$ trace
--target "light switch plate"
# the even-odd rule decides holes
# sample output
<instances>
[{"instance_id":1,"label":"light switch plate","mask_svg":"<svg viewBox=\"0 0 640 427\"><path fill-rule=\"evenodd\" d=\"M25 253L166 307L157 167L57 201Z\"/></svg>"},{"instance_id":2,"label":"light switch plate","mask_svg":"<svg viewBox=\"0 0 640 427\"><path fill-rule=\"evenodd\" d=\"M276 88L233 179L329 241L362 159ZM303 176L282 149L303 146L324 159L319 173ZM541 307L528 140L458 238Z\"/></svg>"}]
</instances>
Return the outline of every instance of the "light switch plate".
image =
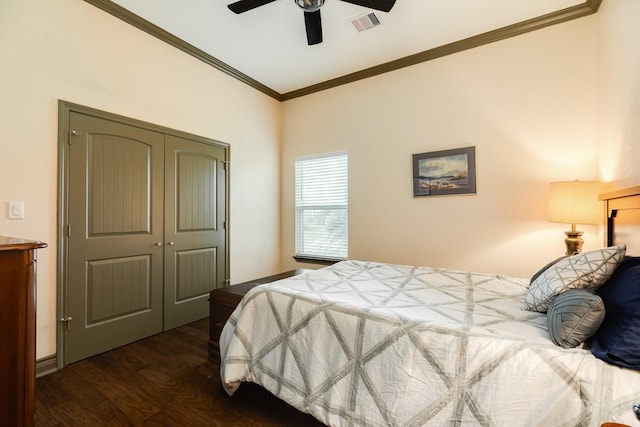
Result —
<instances>
[{"instance_id":1,"label":"light switch plate","mask_svg":"<svg viewBox=\"0 0 640 427\"><path fill-rule=\"evenodd\" d=\"M8 210L8 218L11 219L24 219L24 202L11 202L10 200Z\"/></svg>"}]
</instances>

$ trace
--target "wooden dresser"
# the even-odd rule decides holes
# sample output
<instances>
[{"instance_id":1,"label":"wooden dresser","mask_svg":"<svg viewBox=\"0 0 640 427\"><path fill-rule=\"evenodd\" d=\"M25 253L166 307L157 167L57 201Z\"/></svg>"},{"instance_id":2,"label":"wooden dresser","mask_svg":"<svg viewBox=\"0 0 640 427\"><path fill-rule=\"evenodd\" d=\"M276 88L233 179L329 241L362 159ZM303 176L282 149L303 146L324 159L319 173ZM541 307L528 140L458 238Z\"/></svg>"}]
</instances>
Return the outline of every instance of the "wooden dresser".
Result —
<instances>
[{"instance_id":1,"label":"wooden dresser","mask_svg":"<svg viewBox=\"0 0 640 427\"><path fill-rule=\"evenodd\" d=\"M43 242L0 236L0 404L0 426L33 426L35 422L35 347L36 319L35 314L36 292L36 271L35 250L48 246Z\"/></svg>"},{"instance_id":2,"label":"wooden dresser","mask_svg":"<svg viewBox=\"0 0 640 427\"><path fill-rule=\"evenodd\" d=\"M220 361L219 337L226 322L241 300L247 292L258 285L268 283L303 273L307 269L297 269L289 271L222 288L216 289L210 292L210 305L209 354L209 360Z\"/></svg>"}]
</instances>

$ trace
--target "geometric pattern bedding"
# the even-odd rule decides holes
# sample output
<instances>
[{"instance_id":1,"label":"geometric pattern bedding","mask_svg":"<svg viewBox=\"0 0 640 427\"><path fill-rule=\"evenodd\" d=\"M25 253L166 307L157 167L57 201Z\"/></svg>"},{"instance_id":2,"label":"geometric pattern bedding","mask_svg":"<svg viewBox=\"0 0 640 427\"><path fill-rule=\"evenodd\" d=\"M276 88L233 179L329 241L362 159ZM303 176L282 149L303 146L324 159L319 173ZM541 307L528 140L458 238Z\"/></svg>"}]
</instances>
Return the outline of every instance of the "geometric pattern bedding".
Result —
<instances>
[{"instance_id":1,"label":"geometric pattern bedding","mask_svg":"<svg viewBox=\"0 0 640 427\"><path fill-rule=\"evenodd\" d=\"M529 281L524 279L459 271L355 261L344 261L328 267L254 288L245 296L224 327L220 340L222 382L228 394L233 394L243 381L255 382L298 409L331 426L417 426L460 425L505 426L598 426L605 421L615 421L633 425L637 422L631 408L640 397L640 372L615 367L593 357L589 351L581 348L563 349L553 344L548 336L546 314L522 310L522 304Z\"/></svg>"}]
</instances>

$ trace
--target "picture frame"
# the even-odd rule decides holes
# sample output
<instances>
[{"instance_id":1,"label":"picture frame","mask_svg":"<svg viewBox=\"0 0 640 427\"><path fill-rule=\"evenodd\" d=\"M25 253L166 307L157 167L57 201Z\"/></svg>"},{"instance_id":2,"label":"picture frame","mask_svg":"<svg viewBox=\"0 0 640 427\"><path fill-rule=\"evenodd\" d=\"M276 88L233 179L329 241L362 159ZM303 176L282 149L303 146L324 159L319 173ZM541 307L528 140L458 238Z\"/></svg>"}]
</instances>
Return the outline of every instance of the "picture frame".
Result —
<instances>
[{"instance_id":1,"label":"picture frame","mask_svg":"<svg viewBox=\"0 0 640 427\"><path fill-rule=\"evenodd\" d=\"M413 155L413 197L476 193L476 177L475 146L422 153Z\"/></svg>"}]
</instances>

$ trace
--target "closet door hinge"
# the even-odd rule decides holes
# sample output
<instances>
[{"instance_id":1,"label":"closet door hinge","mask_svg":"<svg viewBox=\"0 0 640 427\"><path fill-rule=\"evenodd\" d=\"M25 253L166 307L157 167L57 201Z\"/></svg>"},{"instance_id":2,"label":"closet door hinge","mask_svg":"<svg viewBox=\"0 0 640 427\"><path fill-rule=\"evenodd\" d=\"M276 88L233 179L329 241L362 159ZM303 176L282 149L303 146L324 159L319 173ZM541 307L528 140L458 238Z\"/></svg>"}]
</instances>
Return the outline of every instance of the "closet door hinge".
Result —
<instances>
[{"instance_id":1,"label":"closet door hinge","mask_svg":"<svg viewBox=\"0 0 640 427\"><path fill-rule=\"evenodd\" d=\"M66 227L67 231L66 229L67 238L70 238L71 236L71 226L69 223Z\"/></svg>"},{"instance_id":2,"label":"closet door hinge","mask_svg":"<svg viewBox=\"0 0 640 427\"><path fill-rule=\"evenodd\" d=\"M81 134L81 133L75 130L71 130L70 132L69 130L69 136L70 136L68 140L68 144L71 145L72 141L72 137L80 136Z\"/></svg>"}]
</instances>

